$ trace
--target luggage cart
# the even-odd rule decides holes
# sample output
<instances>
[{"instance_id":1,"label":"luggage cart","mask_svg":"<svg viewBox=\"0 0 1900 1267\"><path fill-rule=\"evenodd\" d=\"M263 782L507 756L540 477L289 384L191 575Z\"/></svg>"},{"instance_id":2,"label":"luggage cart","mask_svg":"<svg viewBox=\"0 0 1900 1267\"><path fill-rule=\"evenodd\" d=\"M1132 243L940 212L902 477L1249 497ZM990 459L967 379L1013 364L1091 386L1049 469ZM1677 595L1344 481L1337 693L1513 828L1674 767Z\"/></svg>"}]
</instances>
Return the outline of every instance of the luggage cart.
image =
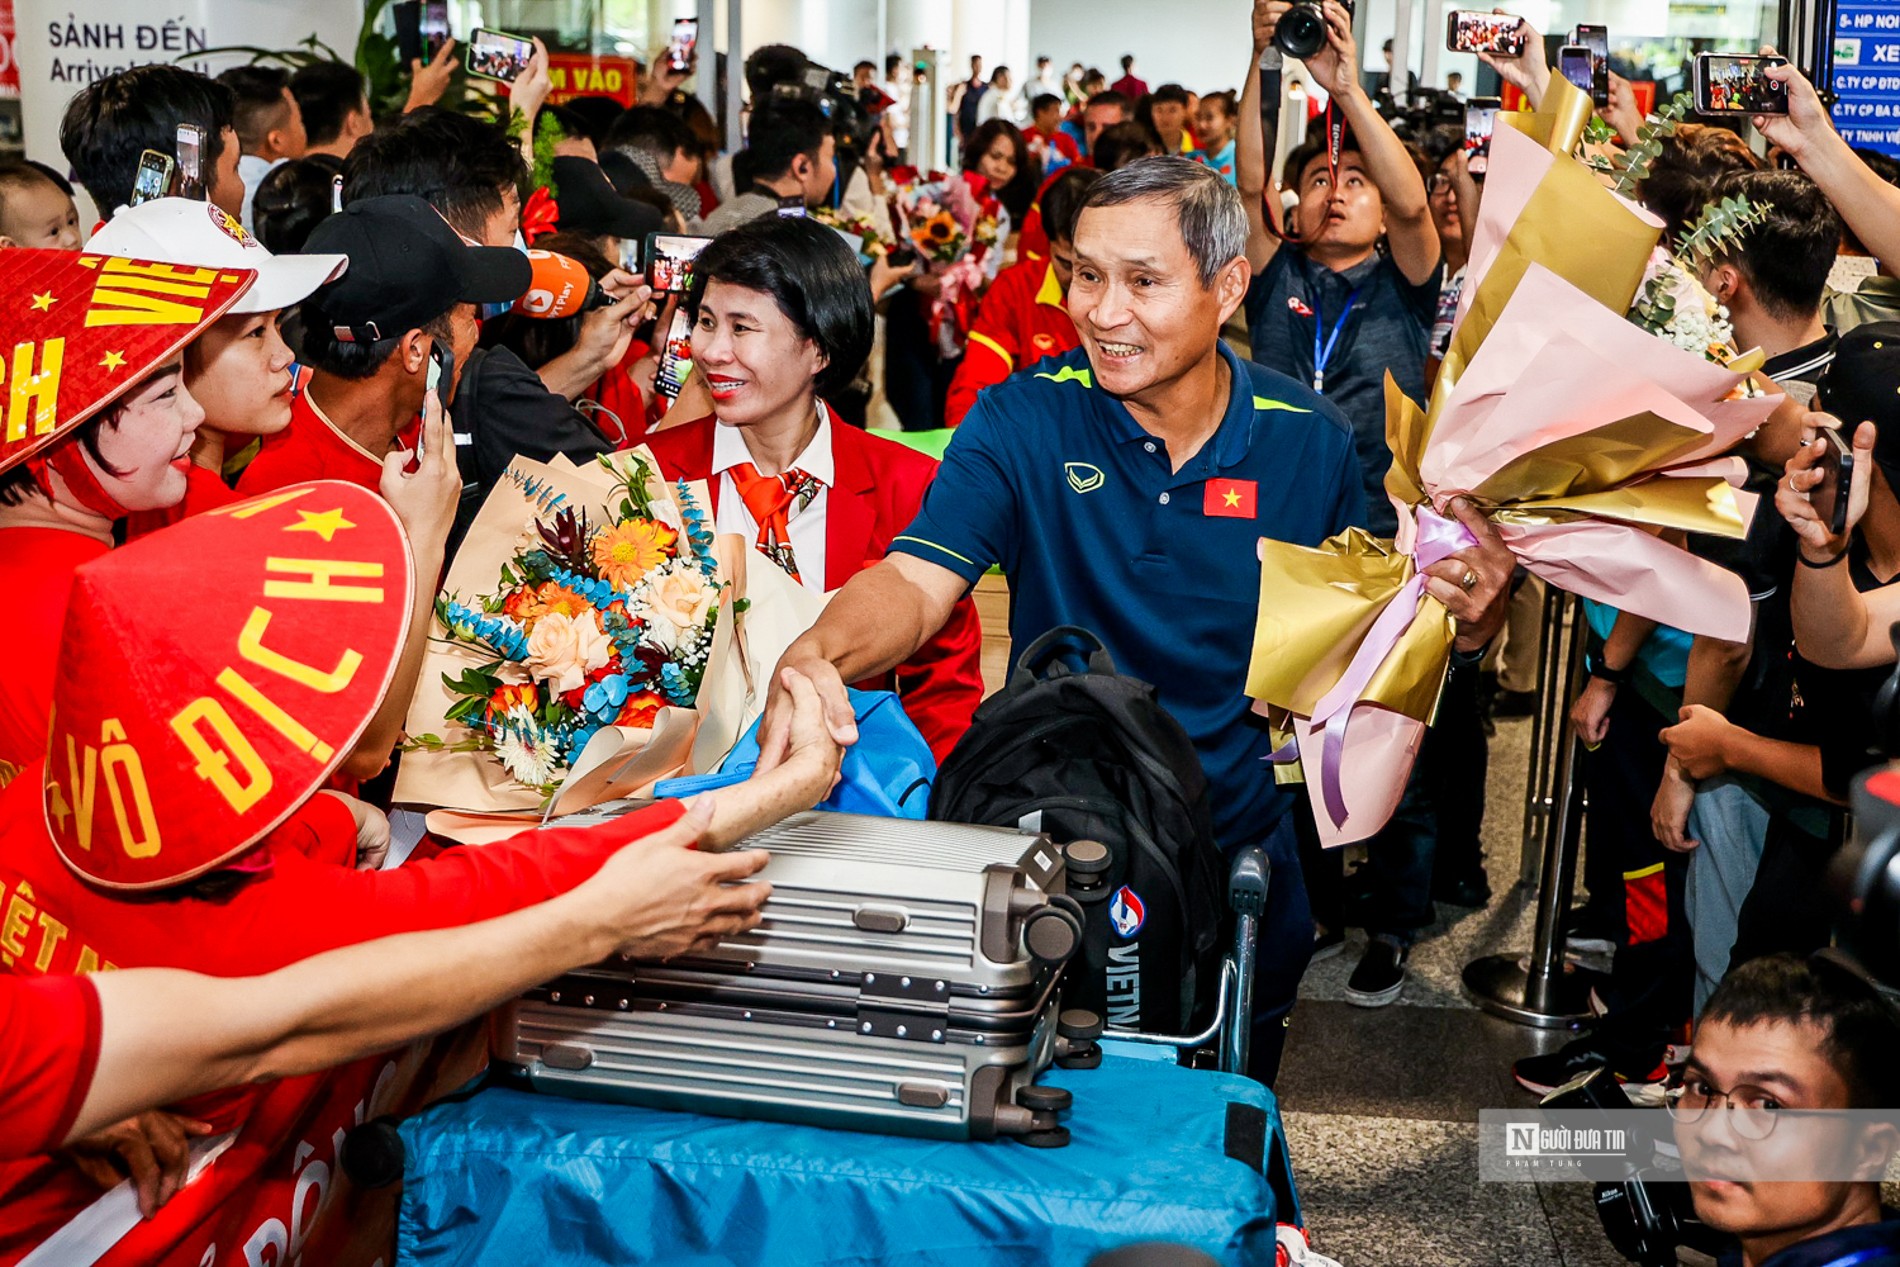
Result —
<instances>
[{"instance_id":1,"label":"luggage cart","mask_svg":"<svg viewBox=\"0 0 1900 1267\"><path fill-rule=\"evenodd\" d=\"M1249 845L1235 853L1229 871L1229 905L1234 917L1233 947L1222 960L1213 1016L1200 1032L1192 1034L1164 1034L1109 1027L1094 1012L1078 1009L1065 1010L1059 1017L1056 1063L1066 1068L1090 1068L1100 1063L1100 1039L1144 1045L1174 1047L1183 1063L1194 1063L1197 1054L1211 1053L1220 1071L1245 1075L1250 1051L1253 1015L1253 982L1257 952L1259 923L1264 914L1271 869L1263 848ZM1077 869L1071 859L1072 880Z\"/></svg>"}]
</instances>

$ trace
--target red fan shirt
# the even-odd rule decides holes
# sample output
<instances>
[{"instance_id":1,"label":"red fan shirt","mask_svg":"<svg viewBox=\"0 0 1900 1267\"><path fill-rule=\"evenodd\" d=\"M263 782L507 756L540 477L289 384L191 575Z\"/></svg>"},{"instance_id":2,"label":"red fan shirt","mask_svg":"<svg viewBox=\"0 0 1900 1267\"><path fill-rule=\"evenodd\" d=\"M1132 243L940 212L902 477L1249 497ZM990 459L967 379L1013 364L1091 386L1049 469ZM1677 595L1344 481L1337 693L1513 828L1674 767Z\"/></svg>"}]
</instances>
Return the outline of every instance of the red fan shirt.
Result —
<instances>
[{"instance_id":1,"label":"red fan shirt","mask_svg":"<svg viewBox=\"0 0 1900 1267\"><path fill-rule=\"evenodd\" d=\"M0 592L10 613L8 669L0 675L0 787L8 783L19 770L41 759L47 749L53 682L73 572L80 566L106 554L110 545L84 533L56 528L14 527L0 529Z\"/></svg>"},{"instance_id":2,"label":"red fan shirt","mask_svg":"<svg viewBox=\"0 0 1900 1267\"><path fill-rule=\"evenodd\" d=\"M293 395L291 423L282 431L265 438L258 454L238 479L237 492L246 498L306 480L336 479L354 483L375 492L380 490L384 455L372 453L343 432L313 401L308 390L309 376L307 369L300 377Z\"/></svg>"},{"instance_id":3,"label":"red fan shirt","mask_svg":"<svg viewBox=\"0 0 1900 1267\"><path fill-rule=\"evenodd\" d=\"M0 1134L0 1158L20 1158L57 1148L68 1134L88 1092L98 1059L101 1025L99 1003L90 982L82 977L62 976L33 979L0 976L0 1121L8 1124Z\"/></svg>"},{"instance_id":4,"label":"red fan shirt","mask_svg":"<svg viewBox=\"0 0 1900 1267\"><path fill-rule=\"evenodd\" d=\"M320 952L403 932L462 925L504 914L564 893L593 875L615 847L581 830L528 831L494 846L452 849L391 871L361 871L313 859L297 848L273 848L271 869L238 882L121 896L86 885L59 860L43 822L39 767L33 767L0 796L0 942L13 972L28 975L73 973L112 967L160 966L228 976L265 973ZM349 1236L353 1214L333 1204L317 1211L337 1168L336 1150L347 1129L382 1112L411 1112L475 1072L462 1067L446 1079L424 1043L318 1074L214 1093L178 1108L237 1136L231 1147L161 1211L126 1234L100 1263L197 1267L215 1243L220 1261L240 1247L276 1246L274 1258L260 1249L253 1261L338 1261L337 1238ZM48 1159L0 1166L0 1264L12 1264L98 1197L98 1190L68 1166ZM684 812L678 801L666 801L640 812L647 833L664 829Z\"/></svg>"}]
</instances>

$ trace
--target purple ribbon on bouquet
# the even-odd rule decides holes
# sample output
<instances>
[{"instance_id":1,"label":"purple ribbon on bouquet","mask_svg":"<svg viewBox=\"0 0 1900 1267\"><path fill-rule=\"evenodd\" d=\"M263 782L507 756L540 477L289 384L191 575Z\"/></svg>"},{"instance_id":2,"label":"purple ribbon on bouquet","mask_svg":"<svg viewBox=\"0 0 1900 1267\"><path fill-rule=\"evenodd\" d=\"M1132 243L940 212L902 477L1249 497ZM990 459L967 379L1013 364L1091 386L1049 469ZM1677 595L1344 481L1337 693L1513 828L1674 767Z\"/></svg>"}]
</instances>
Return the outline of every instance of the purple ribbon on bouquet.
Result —
<instances>
[{"instance_id":1,"label":"purple ribbon on bouquet","mask_svg":"<svg viewBox=\"0 0 1900 1267\"><path fill-rule=\"evenodd\" d=\"M1348 814L1340 778L1346 732L1352 709L1370 680L1409 627L1426 592L1426 569L1460 551L1477 545L1479 540L1459 521L1442 516L1424 504L1414 510L1417 528L1413 557L1417 570L1384 607L1336 685L1317 702L1310 720L1322 733L1320 784L1323 802L1336 827L1343 824ZM1275 763L1286 763L1298 758L1297 738L1288 742L1268 758Z\"/></svg>"}]
</instances>

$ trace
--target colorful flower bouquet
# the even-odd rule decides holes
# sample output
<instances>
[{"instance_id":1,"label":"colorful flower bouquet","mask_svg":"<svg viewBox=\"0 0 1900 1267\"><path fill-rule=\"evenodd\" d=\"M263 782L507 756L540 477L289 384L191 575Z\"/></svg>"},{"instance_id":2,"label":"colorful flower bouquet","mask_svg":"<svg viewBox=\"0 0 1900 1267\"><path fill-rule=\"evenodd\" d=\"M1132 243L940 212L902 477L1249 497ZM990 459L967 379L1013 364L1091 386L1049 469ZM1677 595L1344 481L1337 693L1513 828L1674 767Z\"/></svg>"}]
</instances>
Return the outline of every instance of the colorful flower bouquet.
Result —
<instances>
[{"instance_id":1,"label":"colorful flower bouquet","mask_svg":"<svg viewBox=\"0 0 1900 1267\"><path fill-rule=\"evenodd\" d=\"M860 261L867 264L888 254L893 246L868 218L847 216L837 208L821 207L811 213L812 218L836 231L858 254Z\"/></svg>"},{"instance_id":2,"label":"colorful flower bouquet","mask_svg":"<svg viewBox=\"0 0 1900 1267\"><path fill-rule=\"evenodd\" d=\"M535 809L598 763L599 754L631 755L655 735L685 736L668 749L691 747L703 685L720 668L720 631L742 603L725 582L702 489L665 482L647 451L634 448L579 468L559 457L548 465L517 458L497 484L457 553L436 606L436 629L406 727L409 739L396 794L399 801L485 812ZM668 773L686 762L679 754L660 773Z\"/></svg>"},{"instance_id":3,"label":"colorful flower bouquet","mask_svg":"<svg viewBox=\"0 0 1900 1267\"><path fill-rule=\"evenodd\" d=\"M893 168L889 176L896 188L890 200L893 227L909 239L941 285L929 315L939 351L950 357L960 353L983 289L994 272L990 255L999 247L1002 207L981 176L974 173L924 175L911 168Z\"/></svg>"},{"instance_id":4,"label":"colorful flower bouquet","mask_svg":"<svg viewBox=\"0 0 1900 1267\"><path fill-rule=\"evenodd\" d=\"M1661 223L1605 187L1573 154L1590 112L1588 98L1559 79L1538 116L1500 117L1452 342L1429 402L1422 409L1387 380L1387 436L1394 458L1385 488L1401 519L1397 540L1386 543L1355 529L1311 550L1263 539L1260 611L1247 692L1284 742L1277 759L1313 785L1315 818L1326 844L1363 839L1382 827L1396 807L1440 691L1457 629L1444 607L1425 593L1421 569L1475 543L1447 505L1461 495L1485 511L1523 567L1560 588L1700 634L1742 642L1749 630L1749 598L1740 579L1662 539L1664 529L1742 536L1755 499L1737 491L1743 464L1720 457L1761 424L1783 399L1750 381L1764 358L1728 347L1726 322L1680 259L1658 251ZM1745 230L1749 208L1730 208L1702 225L1713 230L1682 248Z\"/></svg>"}]
</instances>

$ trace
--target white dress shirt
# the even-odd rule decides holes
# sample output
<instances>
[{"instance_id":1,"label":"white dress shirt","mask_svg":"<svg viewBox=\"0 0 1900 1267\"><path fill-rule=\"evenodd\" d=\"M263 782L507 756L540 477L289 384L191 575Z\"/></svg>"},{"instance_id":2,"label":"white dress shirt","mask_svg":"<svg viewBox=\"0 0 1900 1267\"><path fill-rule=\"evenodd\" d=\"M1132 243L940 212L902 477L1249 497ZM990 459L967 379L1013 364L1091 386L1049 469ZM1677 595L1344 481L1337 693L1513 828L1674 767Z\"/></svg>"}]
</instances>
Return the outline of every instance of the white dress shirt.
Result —
<instances>
[{"instance_id":1,"label":"white dress shirt","mask_svg":"<svg viewBox=\"0 0 1900 1267\"><path fill-rule=\"evenodd\" d=\"M803 586L817 593L826 593L826 514L829 491L835 482L835 466L832 447L832 421L822 400L819 404L819 423L813 438L791 466L819 481L820 491L802 511L794 506L789 515L790 542ZM737 533L756 548L760 527L750 512L731 475L731 469L746 462L757 465L738 427L718 423L715 427L711 474L720 481L715 527L718 533Z\"/></svg>"}]
</instances>

